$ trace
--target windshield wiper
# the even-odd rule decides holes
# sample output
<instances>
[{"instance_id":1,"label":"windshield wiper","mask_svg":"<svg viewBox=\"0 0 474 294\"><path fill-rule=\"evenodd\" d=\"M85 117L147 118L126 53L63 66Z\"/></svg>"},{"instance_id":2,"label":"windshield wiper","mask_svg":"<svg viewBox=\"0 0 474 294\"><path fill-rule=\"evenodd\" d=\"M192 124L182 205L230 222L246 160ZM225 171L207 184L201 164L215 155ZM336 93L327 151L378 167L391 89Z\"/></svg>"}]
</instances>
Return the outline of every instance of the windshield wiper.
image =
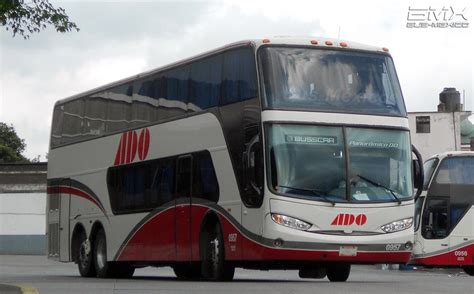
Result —
<instances>
[{"instance_id":1,"label":"windshield wiper","mask_svg":"<svg viewBox=\"0 0 474 294\"><path fill-rule=\"evenodd\" d=\"M402 202L401 202L400 198L396 196L395 191L381 184L363 176L359 174L356 174L356 176L365 181L373 185L384 189L390 192L390 193L399 204L400 206Z\"/></svg>"},{"instance_id":2,"label":"windshield wiper","mask_svg":"<svg viewBox=\"0 0 474 294\"><path fill-rule=\"evenodd\" d=\"M336 202L329 199L326 195L321 192L320 191L306 188L293 187L281 185L278 185L278 187L280 187L297 190L310 192L315 195L321 198L322 198L333 205L334 207L336 203Z\"/></svg>"}]
</instances>

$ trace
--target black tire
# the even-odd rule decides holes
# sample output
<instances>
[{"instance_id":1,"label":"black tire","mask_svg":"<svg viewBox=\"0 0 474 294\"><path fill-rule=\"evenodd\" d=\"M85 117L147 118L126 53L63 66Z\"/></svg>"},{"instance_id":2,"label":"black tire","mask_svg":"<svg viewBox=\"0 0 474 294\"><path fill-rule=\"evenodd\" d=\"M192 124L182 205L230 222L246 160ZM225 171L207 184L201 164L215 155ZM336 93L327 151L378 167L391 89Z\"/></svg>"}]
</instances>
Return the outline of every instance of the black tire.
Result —
<instances>
[{"instance_id":1,"label":"black tire","mask_svg":"<svg viewBox=\"0 0 474 294\"><path fill-rule=\"evenodd\" d=\"M173 270L177 278L181 280L199 280L201 277L201 270L200 265L192 264L186 263L188 264L177 264L173 266Z\"/></svg>"},{"instance_id":2,"label":"black tire","mask_svg":"<svg viewBox=\"0 0 474 294\"><path fill-rule=\"evenodd\" d=\"M350 274L351 266L350 264L334 264L332 265L328 265L326 271L327 269L327 275L328 279L332 282L346 282Z\"/></svg>"},{"instance_id":3,"label":"black tire","mask_svg":"<svg viewBox=\"0 0 474 294\"><path fill-rule=\"evenodd\" d=\"M470 276L474 276L474 265L472 266L467 266L463 267L463 270Z\"/></svg>"},{"instance_id":4,"label":"black tire","mask_svg":"<svg viewBox=\"0 0 474 294\"><path fill-rule=\"evenodd\" d=\"M203 231L203 240L201 254L201 274L204 279L214 281L230 281L233 279L235 271L235 266L225 261L224 241L223 238L222 230L219 224L215 224L209 231Z\"/></svg>"},{"instance_id":5,"label":"black tire","mask_svg":"<svg viewBox=\"0 0 474 294\"><path fill-rule=\"evenodd\" d=\"M100 229L97 233L95 237L94 243L93 258L97 278L129 278L133 276L135 269L127 263L117 262L107 262L107 246L105 233L103 229Z\"/></svg>"},{"instance_id":6,"label":"black tire","mask_svg":"<svg viewBox=\"0 0 474 294\"><path fill-rule=\"evenodd\" d=\"M93 261L93 249L91 244L89 240L83 231L79 237L79 245L77 249L78 250L77 255L77 259L78 269L82 277L95 277L96 273Z\"/></svg>"}]
</instances>

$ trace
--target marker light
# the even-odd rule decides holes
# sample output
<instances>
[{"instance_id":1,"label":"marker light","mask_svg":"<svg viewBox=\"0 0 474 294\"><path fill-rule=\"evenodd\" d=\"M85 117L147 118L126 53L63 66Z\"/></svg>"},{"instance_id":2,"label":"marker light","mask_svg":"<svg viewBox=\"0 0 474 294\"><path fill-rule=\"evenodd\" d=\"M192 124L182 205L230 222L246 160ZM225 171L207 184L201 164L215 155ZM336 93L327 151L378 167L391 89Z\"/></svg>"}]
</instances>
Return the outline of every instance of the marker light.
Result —
<instances>
[{"instance_id":1,"label":"marker light","mask_svg":"<svg viewBox=\"0 0 474 294\"><path fill-rule=\"evenodd\" d=\"M318 45L318 41L316 40L311 40L311 42L310 40L311 44L316 45Z\"/></svg>"},{"instance_id":2,"label":"marker light","mask_svg":"<svg viewBox=\"0 0 474 294\"><path fill-rule=\"evenodd\" d=\"M345 42L340 42L340 46L342 47L346 47L349 45Z\"/></svg>"},{"instance_id":3,"label":"marker light","mask_svg":"<svg viewBox=\"0 0 474 294\"><path fill-rule=\"evenodd\" d=\"M413 217L409 217L411 218L407 218L389 223L382 226L381 227L382 230L387 233L391 233L400 231L408 229L413 226Z\"/></svg>"},{"instance_id":4,"label":"marker light","mask_svg":"<svg viewBox=\"0 0 474 294\"><path fill-rule=\"evenodd\" d=\"M262 43L270 43L270 40L268 39L264 39L263 38Z\"/></svg>"},{"instance_id":5,"label":"marker light","mask_svg":"<svg viewBox=\"0 0 474 294\"><path fill-rule=\"evenodd\" d=\"M329 46L332 46L333 44L333 42L329 40L325 41L325 44Z\"/></svg>"},{"instance_id":6,"label":"marker light","mask_svg":"<svg viewBox=\"0 0 474 294\"><path fill-rule=\"evenodd\" d=\"M381 49L385 52L389 52L389 49L385 47L384 47Z\"/></svg>"},{"instance_id":7,"label":"marker light","mask_svg":"<svg viewBox=\"0 0 474 294\"><path fill-rule=\"evenodd\" d=\"M284 215L273 213L272 215L271 213L272 220L278 224L295 229L306 231L307 230L312 226L311 224L301 220L291 217Z\"/></svg>"}]
</instances>

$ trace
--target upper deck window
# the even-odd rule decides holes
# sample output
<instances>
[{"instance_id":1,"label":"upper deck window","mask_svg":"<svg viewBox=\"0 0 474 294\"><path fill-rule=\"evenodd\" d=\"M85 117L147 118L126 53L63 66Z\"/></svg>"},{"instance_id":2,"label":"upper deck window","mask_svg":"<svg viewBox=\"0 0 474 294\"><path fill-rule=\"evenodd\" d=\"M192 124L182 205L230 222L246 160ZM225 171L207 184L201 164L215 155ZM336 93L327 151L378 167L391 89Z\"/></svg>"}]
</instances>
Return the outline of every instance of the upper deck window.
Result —
<instances>
[{"instance_id":1,"label":"upper deck window","mask_svg":"<svg viewBox=\"0 0 474 294\"><path fill-rule=\"evenodd\" d=\"M260 65L263 73L264 101L265 108L286 109L375 114L384 114L398 116L406 116L406 111L392 60L389 56L383 54L336 50L329 50L301 47L265 47L259 50Z\"/></svg>"}]
</instances>

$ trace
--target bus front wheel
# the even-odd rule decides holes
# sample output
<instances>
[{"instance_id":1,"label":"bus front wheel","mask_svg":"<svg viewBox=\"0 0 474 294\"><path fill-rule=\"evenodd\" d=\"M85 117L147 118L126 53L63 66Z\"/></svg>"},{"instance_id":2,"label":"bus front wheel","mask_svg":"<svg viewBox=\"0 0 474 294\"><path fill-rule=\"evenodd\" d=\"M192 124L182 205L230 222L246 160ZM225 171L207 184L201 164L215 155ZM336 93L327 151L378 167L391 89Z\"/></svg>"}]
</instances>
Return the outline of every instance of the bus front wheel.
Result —
<instances>
[{"instance_id":1,"label":"bus front wheel","mask_svg":"<svg viewBox=\"0 0 474 294\"><path fill-rule=\"evenodd\" d=\"M472 266L467 266L463 267L464 271L470 276L474 276L474 265Z\"/></svg>"},{"instance_id":2,"label":"bus front wheel","mask_svg":"<svg viewBox=\"0 0 474 294\"><path fill-rule=\"evenodd\" d=\"M225 261L224 243L222 230L218 222L208 230L203 232L204 236L203 248L202 253L201 272L204 279L218 281L229 281L233 279L235 268L234 266Z\"/></svg>"},{"instance_id":3,"label":"bus front wheel","mask_svg":"<svg viewBox=\"0 0 474 294\"><path fill-rule=\"evenodd\" d=\"M328 279L332 282L346 282L350 274L351 266L350 264L331 264L333 265L328 265L326 269Z\"/></svg>"}]
</instances>

